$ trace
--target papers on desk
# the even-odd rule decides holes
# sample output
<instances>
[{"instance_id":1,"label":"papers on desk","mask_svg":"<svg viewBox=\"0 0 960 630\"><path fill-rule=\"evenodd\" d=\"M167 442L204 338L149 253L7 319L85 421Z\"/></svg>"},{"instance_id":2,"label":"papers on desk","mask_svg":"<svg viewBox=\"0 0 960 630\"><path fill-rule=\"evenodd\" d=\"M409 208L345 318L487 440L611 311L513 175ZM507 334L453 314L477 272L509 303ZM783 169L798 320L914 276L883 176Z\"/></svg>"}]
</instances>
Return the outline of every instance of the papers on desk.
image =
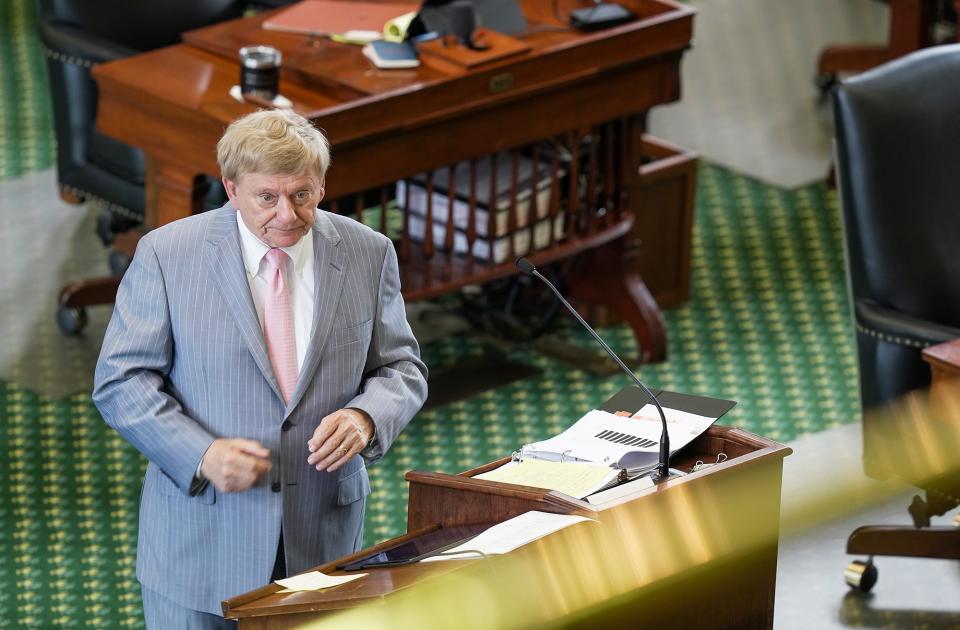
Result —
<instances>
[{"instance_id":1,"label":"papers on desk","mask_svg":"<svg viewBox=\"0 0 960 630\"><path fill-rule=\"evenodd\" d=\"M474 476L475 479L488 480L559 491L578 499L583 498L617 482L621 471L604 464L582 463L563 463L533 459L526 459L522 461L513 461L491 471Z\"/></svg>"},{"instance_id":2,"label":"papers on desk","mask_svg":"<svg viewBox=\"0 0 960 630\"><path fill-rule=\"evenodd\" d=\"M535 459L559 462L590 462L627 470L632 474L639 474L656 466L658 462L659 444L662 427L656 408L648 404L638 412L637 417L627 418L593 409L562 433L545 441L537 442L522 447L518 455L520 460ZM685 446L707 429L716 420L714 419L664 407L672 453Z\"/></svg>"},{"instance_id":3,"label":"papers on desk","mask_svg":"<svg viewBox=\"0 0 960 630\"><path fill-rule=\"evenodd\" d=\"M420 562L476 558L486 555L504 554L540 538L579 522L592 520L584 516L555 514L536 511L530 511L491 527L470 540L439 555L426 558Z\"/></svg>"},{"instance_id":4,"label":"papers on desk","mask_svg":"<svg viewBox=\"0 0 960 630\"><path fill-rule=\"evenodd\" d=\"M284 587L283 592L311 591L335 587L365 576L365 573L346 576L330 576L317 571L313 571L284 579L276 580L276 584Z\"/></svg>"}]
</instances>

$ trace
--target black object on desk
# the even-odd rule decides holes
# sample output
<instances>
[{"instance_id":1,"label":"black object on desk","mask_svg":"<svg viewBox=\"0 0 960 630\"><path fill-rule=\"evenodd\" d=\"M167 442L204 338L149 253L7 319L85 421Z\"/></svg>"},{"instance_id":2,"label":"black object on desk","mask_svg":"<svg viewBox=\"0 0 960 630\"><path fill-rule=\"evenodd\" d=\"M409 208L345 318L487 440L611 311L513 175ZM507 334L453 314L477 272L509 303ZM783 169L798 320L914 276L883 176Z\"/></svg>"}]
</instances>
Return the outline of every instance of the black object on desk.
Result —
<instances>
[{"instance_id":1,"label":"black object on desk","mask_svg":"<svg viewBox=\"0 0 960 630\"><path fill-rule=\"evenodd\" d=\"M457 546L473 538L494 525L493 523L484 523L464 526L450 527L441 527L396 545L345 564L336 566L339 570L352 571L381 566L399 565L412 563L437 554Z\"/></svg>"}]
</instances>

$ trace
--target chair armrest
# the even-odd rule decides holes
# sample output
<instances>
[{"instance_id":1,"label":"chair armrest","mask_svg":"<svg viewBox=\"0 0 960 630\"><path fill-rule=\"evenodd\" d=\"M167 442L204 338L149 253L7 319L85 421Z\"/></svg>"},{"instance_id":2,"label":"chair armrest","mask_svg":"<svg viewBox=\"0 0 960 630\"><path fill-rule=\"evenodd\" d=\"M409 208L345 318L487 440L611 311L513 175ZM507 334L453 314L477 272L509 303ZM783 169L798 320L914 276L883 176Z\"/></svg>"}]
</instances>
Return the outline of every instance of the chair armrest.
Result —
<instances>
[{"instance_id":1,"label":"chair armrest","mask_svg":"<svg viewBox=\"0 0 960 630\"><path fill-rule=\"evenodd\" d=\"M857 327L859 332L876 337L887 342L910 347L922 348L960 338L960 328L946 325L904 314L900 312L869 301L858 301L854 308Z\"/></svg>"},{"instance_id":2,"label":"chair armrest","mask_svg":"<svg viewBox=\"0 0 960 630\"><path fill-rule=\"evenodd\" d=\"M111 41L70 25L61 23L41 22L40 27L41 39L45 47L47 55L64 62L87 67L100 63L130 56L141 52L121 44Z\"/></svg>"}]
</instances>

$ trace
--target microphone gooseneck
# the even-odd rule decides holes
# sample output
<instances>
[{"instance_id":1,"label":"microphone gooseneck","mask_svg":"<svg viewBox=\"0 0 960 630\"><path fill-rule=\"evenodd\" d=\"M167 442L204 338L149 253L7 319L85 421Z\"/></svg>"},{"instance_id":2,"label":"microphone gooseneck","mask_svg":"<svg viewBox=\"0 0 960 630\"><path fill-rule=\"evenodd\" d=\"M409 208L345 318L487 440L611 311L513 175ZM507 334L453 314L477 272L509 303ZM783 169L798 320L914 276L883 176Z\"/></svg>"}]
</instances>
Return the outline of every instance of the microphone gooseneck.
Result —
<instances>
[{"instance_id":1,"label":"microphone gooseneck","mask_svg":"<svg viewBox=\"0 0 960 630\"><path fill-rule=\"evenodd\" d=\"M648 397L656 407L659 413L662 425L662 434L660 440L659 462L657 466L656 481L666 480L669 476L669 463L670 453L668 429L664 412L657 398L624 363L599 335L579 314L552 283L538 271L534 265L524 257L520 257L516 261L517 268L524 273L537 278L549 287L558 299L583 327L587 330L606 352Z\"/></svg>"}]
</instances>

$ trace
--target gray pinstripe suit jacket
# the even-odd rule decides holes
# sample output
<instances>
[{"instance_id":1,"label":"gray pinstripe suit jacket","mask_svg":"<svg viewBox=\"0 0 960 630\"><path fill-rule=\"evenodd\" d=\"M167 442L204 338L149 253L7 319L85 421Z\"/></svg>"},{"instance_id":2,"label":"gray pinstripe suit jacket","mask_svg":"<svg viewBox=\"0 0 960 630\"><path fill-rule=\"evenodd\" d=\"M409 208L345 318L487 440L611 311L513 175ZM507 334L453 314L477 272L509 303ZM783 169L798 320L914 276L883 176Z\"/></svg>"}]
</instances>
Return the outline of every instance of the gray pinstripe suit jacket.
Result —
<instances>
[{"instance_id":1,"label":"gray pinstripe suit jacket","mask_svg":"<svg viewBox=\"0 0 960 630\"><path fill-rule=\"evenodd\" d=\"M144 236L121 285L96 370L94 400L105 420L149 459L141 497L137 576L143 585L190 609L221 614L221 600L262 585L270 579L282 525L289 574L358 550L361 543L365 496L371 491L364 461L380 458L426 399L426 369L405 316L394 249L387 238L350 219L320 211L313 231L316 292L313 331L297 387L288 405L283 405L269 360L244 269L234 208L230 206L171 223ZM271 451L272 471L247 492L222 494L209 485L190 497L191 482L202 454L216 437L239 437L257 440ZM323 416L344 406L365 409L376 425L376 441L335 473L318 472L306 463L308 441Z\"/></svg>"}]
</instances>

